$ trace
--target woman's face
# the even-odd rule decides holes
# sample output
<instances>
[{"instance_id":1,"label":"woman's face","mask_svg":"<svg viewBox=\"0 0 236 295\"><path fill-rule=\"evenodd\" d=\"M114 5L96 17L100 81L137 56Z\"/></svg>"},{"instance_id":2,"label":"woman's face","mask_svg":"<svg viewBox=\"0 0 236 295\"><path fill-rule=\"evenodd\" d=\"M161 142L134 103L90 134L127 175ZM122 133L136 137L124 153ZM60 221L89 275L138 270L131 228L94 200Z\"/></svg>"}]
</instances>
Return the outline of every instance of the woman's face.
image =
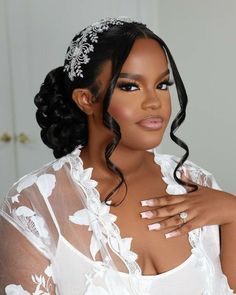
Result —
<instances>
[{"instance_id":1,"label":"woman's face","mask_svg":"<svg viewBox=\"0 0 236 295\"><path fill-rule=\"evenodd\" d=\"M108 111L115 119L118 123L121 129L121 140L119 144L134 150L146 150L154 147L160 144L171 114L171 105L170 94L168 89L169 83L169 73L167 61L164 51L157 41L150 39L138 39L135 42L123 66L116 86L113 93Z\"/></svg>"}]
</instances>

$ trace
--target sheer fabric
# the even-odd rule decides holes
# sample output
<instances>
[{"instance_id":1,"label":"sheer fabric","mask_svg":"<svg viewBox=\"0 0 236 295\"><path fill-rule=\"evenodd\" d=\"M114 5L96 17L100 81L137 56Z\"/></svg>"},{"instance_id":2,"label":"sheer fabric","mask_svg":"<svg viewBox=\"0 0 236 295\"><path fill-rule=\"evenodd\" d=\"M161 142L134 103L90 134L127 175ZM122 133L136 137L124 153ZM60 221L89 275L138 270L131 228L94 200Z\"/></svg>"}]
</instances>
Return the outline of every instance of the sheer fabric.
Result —
<instances>
[{"instance_id":1,"label":"sheer fabric","mask_svg":"<svg viewBox=\"0 0 236 295\"><path fill-rule=\"evenodd\" d=\"M104 295L120 295L184 294L224 295L233 294L221 269L219 257L219 229L217 225L204 227L191 231L188 236L192 249L192 254L186 261L177 267L160 275L152 276L144 276L137 262L137 254L132 251L132 237L122 238L116 222L116 216L110 212L110 207L101 202L96 182L91 178L92 168L84 169L80 154L81 147L77 147L72 153L48 164L36 171L20 179L10 190L1 207L0 216L0 233L1 237L0 252L0 270L1 294L34 294L89 295L93 294ZM173 172L179 159L175 156L160 154L154 148L154 162L161 167L163 179L167 185L167 194L181 194L186 193L184 187L176 183L173 177ZM184 170L193 181L204 186L220 189L212 174L188 160L184 165Z\"/></svg>"}]
</instances>

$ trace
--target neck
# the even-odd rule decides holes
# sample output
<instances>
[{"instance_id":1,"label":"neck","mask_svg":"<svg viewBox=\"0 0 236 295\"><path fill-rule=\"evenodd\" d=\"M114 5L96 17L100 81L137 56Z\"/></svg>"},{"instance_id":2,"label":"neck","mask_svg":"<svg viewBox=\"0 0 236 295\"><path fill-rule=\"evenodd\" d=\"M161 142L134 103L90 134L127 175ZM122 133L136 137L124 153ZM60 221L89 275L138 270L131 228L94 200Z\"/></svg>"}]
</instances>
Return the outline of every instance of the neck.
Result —
<instances>
[{"instance_id":1,"label":"neck","mask_svg":"<svg viewBox=\"0 0 236 295\"><path fill-rule=\"evenodd\" d=\"M139 172L144 165L148 157L148 153L145 151L138 151L132 150L122 145L118 145L114 152L112 154L110 158L111 162L122 171L123 174L126 179ZM94 168L94 176L97 178L109 177L111 175L111 171L107 168L105 156L104 152L106 145L101 143L100 145L95 145L89 144L84 148L82 149L81 153L81 157L83 160L85 168L92 167Z\"/></svg>"}]
</instances>

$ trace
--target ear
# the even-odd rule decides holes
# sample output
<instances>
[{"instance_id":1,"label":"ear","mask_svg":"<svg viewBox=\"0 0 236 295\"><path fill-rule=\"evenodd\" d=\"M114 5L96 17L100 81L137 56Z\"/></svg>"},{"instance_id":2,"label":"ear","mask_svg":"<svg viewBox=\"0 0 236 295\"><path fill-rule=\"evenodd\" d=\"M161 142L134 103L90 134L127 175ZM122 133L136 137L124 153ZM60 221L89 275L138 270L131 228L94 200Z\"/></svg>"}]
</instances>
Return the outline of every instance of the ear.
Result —
<instances>
[{"instance_id":1,"label":"ear","mask_svg":"<svg viewBox=\"0 0 236 295\"><path fill-rule=\"evenodd\" d=\"M88 115L90 115L93 113L94 103L94 97L90 90L86 89L82 89L78 88L80 89L75 89L72 94L72 98L77 105L82 111Z\"/></svg>"}]
</instances>

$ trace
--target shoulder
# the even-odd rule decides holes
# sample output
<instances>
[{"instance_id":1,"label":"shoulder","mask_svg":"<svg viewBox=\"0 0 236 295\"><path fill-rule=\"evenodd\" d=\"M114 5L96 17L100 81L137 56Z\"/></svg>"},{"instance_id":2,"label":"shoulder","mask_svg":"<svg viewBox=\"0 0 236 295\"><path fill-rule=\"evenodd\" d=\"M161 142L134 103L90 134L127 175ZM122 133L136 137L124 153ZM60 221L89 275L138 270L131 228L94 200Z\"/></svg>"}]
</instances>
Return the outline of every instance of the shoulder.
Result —
<instances>
[{"instance_id":1,"label":"shoulder","mask_svg":"<svg viewBox=\"0 0 236 295\"><path fill-rule=\"evenodd\" d=\"M41 199L46 199L52 194L53 190L57 187L57 191L61 189L66 190L71 182L75 182L79 183L80 178L84 177L77 177L84 172L83 167L83 163L80 157L80 148L76 148L73 152L62 157L45 164L41 167L39 169L35 170L30 173L25 175L15 182L10 188L4 199L5 200L13 199L17 203L20 196L28 199L31 203L39 197L44 197Z\"/></svg>"},{"instance_id":2,"label":"shoulder","mask_svg":"<svg viewBox=\"0 0 236 295\"><path fill-rule=\"evenodd\" d=\"M53 163L56 161L54 161L44 165L36 170L33 171L23 176L14 183L13 184L10 188L7 194L8 197L14 195L21 194L24 190L32 188L35 185L39 184L41 179L50 179L54 178L50 175L52 175L51 170L52 172Z\"/></svg>"},{"instance_id":3,"label":"shoulder","mask_svg":"<svg viewBox=\"0 0 236 295\"><path fill-rule=\"evenodd\" d=\"M220 187L217 182L213 174L208 170L202 167L188 158L178 170L179 172L183 172L185 176L189 178L192 181L200 185L220 190ZM163 154L159 153L155 148L154 150L154 157L156 162L162 166L166 170L168 169L172 173L181 159L181 158L175 155L171 154Z\"/></svg>"},{"instance_id":4,"label":"shoulder","mask_svg":"<svg viewBox=\"0 0 236 295\"><path fill-rule=\"evenodd\" d=\"M43 165L39 168L23 176L16 181L10 188L7 195L11 195L16 193L20 194L23 190L32 188L36 185L39 189L43 185L49 185L49 183L55 183L56 177L61 175L63 171L64 171L66 166L69 167L72 165L73 161L73 153L72 153L57 159L56 159L47 163Z\"/></svg>"}]
</instances>

